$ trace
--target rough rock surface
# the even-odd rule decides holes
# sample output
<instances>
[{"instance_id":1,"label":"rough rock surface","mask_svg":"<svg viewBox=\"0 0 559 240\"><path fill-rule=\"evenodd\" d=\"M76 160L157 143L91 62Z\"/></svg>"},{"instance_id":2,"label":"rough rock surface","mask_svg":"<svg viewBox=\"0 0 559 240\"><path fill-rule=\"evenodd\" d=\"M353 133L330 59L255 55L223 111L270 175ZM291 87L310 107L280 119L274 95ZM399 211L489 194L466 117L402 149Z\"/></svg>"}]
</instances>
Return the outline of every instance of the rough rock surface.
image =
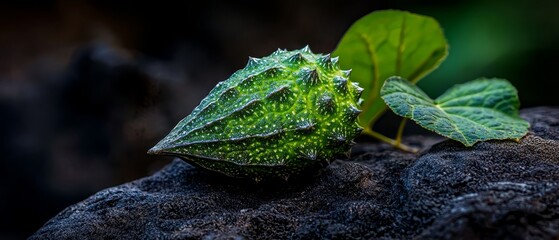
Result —
<instances>
[{"instance_id":1,"label":"rough rock surface","mask_svg":"<svg viewBox=\"0 0 559 240\"><path fill-rule=\"evenodd\" d=\"M494 141L478 143L470 149L448 139L429 148L436 139L423 137L409 137L407 142L425 148L420 155L399 152L383 144L365 144L354 147L354 158L335 161L318 176L290 184L273 183L256 184L219 177L194 168L180 160L176 160L152 176L102 191L81 202L69 207L48 222L30 238L35 239L70 239L78 238L133 239L159 238L170 239L198 238L271 239L395 238L402 239L557 239L559 235L559 108L546 108L542 107L522 110L522 116L532 124L531 132L518 143L511 141Z\"/></svg>"}]
</instances>

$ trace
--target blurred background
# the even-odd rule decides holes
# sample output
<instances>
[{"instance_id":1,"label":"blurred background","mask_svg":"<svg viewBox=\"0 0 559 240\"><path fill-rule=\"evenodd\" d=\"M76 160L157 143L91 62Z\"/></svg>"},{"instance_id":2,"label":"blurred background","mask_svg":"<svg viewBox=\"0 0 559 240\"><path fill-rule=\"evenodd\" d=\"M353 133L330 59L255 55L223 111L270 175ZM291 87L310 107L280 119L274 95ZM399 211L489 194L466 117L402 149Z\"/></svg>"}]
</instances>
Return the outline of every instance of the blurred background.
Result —
<instances>
[{"instance_id":1,"label":"blurred background","mask_svg":"<svg viewBox=\"0 0 559 240\"><path fill-rule=\"evenodd\" d=\"M15 239L28 237L58 212L100 190L149 175L169 162L170 158L147 156L146 151L170 131L173 126L190 112L218 81L224 80L236 70L245 66L248 56L266 56L278 48L296 49L309 44L313 51L326 53L334 50L338 41L353 22L374 10L394 8L432 16L440 21L450 45L450 55L441 67L418 84L434 98L454 84L484 76L507 78L518 88L523 106L559 105L557 72L559 68L559 1L370 1L322 1L288 0L250 5L223 1L149 1L36 1L18 1L1 1L0 6L0 183L0 239Z\"/></svg>"}]
</instances>

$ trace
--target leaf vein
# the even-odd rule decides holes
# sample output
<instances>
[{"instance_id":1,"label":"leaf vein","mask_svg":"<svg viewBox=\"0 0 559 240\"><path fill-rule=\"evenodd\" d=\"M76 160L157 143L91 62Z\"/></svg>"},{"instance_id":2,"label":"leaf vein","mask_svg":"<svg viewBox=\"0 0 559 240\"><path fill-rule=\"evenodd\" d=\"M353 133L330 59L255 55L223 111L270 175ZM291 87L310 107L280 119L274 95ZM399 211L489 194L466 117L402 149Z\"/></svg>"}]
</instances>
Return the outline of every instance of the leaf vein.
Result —
<instances>
[{"instance_id":1,"label":"leaf vein","mask_svg":"<svg viewBox=\"0 0 559 240\"><path fill-rule=\"evenodd\" d=\"M508 92L511 90L507 89L495 89L497 90L485 91L487 92L482 91L473 93L471 94L454 97L444 101L437 101L438 99L435 101L439 104L437 105L443 106L446 104L460 100L466 98L470 98L474 97L478 95L486 95L497 94L503 92Z\"/></svg>"}]
</instances>

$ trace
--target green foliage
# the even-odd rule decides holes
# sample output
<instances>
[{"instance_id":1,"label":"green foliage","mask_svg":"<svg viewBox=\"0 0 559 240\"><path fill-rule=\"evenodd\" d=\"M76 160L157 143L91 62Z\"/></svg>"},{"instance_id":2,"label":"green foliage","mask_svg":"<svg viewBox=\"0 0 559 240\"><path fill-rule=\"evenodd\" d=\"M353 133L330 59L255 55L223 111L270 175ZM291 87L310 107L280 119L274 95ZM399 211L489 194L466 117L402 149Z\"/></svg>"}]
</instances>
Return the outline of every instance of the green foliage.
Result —
<instances>
[{"instance_id":1,"label":"green foliage","mask_svg":"<svg viewBox=\"0 0 559 240\"><path fill-rule=\"evenodd\" d=\"M279 50L262 59L250 58L246 67L236 72L228 79L218 84L191 114L179 122L169 134L151 149L148 153L178 156L195 165L233 177L264 178L287 178L315 168L327 165L336 155L348 153L352 140L362 131L405 151L414 151L400 142L405 121L401 123L397 138L393 140L373 131L371 126L387 108L381 97L396 114L416 121L419 125L470 146L477 142L492 139L517 139L526 134L529 124L518 116L519 103L516 89L505 80L478 80L452 88L434 101L413 84L437 67L447 55L447 44L439 24L432 18L402 11L388 10L374 12L357 21L345 34L334 53L342 60L338 64L338 57L312 53L308 47L293 51ZM365 87L363 112L359 117L362 89L358 83ZM350 71L341 69L353 69L352 83L349 79ZM357 121L365 126L364 131Z\"/></svg>"},{"instance_id":2,"label":"green foliage","mask_svg":"<svg viewBox=\"0 0 559 240\"><path fill-rule=\"evenodd\" d=\"M447 54L447 43L441 28L435 19L429 17L402 11L390 10L376 11L363 17L353 24L342 38L333 54L340 57L340 64L342 68L352 69L352 80L358 82L365 90L362 96L365 102L361 105L363 112L359 118L359 123L368 129L380 115L386 110L386 106L380 98L380 89L386 79L394 75L401 76L415 83L437 67L443 61Z\"/></svg>"},{"instance_id":3,"label":"green foliage","mask_svg":"<svg viewBox=\"0 0 559 240\"><path fill-rule=\"evenodd\" d=\"M357 123L357 117L360 112L357 103L363 89L348 79L349 71L341 70L336 59L327 55L313 54L308 47L299 50L291 51L279 50L268 56L260 59L250 58L246 67L236 72L228 79L218 84L191 114L182 120L178 124L167 136L151 149L150 153L178 156L195 165L233 177L249 177L254 179L271 178L280 178L287 179L290 175L297 174L315 167L327 165L335 155L348 153L353 138L363 130Z\"/></svg>"},{"instance_id":4,"label":"green foliage","mask_svg":"<svg viewBox=\"0 0 559 240\"><path fill-rule=\"evenodd\" d=\"M478 79L465 84L455 86L433 101L423 91L406 80L399 77L392 77L386 81L381 90L381 97L396 114L413 120L423 127L447 137L461 142L467 146L471 146L477 142L493 139L519 139L527 133L529 124L518 116L519 101L516 90L508 81L500 79Z\"/></svg>"},{"instance_id":5,"label":"green foliage","mask_svg":"<svg viewBox=\"0 0 559 240\"><path fill-rule=\"evenodd\" d=\"M527 122L518 117L518 98L515 88L504 80L480 80L453 88L434 101L413 84L436 68L447 56L448 48L442 30L437 22L433 18L401 11L388 10L373 12L354 23L343 37L333 54L340 57L342 67L353 69L352 80L360 83L365 89L363 95L364 103L360 106L363 111L358 120L365 128L364 133L391 144L396 147L409 152L411 148L400 143L404 124L401 124L395 141L372 130L372 126L381 114L387 109L381 97L396 114L409 118L426 128L470 146L477 142L492 139L502 139L519 138L526 134L528 126Z\"/></svg>"}]
</instances>

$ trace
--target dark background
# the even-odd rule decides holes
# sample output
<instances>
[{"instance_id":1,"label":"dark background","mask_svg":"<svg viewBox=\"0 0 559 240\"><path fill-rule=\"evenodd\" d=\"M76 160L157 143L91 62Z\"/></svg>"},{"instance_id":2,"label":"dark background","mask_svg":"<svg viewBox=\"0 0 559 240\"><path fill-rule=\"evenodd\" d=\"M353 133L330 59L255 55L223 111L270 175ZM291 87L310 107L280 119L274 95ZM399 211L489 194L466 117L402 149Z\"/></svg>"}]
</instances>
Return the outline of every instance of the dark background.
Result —
<instances>
[{"instance_id":1,"label":"dark background","mask_svg":"<svg viewBox=\"0 0 559 240\"><path fill-rule=\"evenodd\" d=\"M212 1L181 2L153 1L144 3L137 1L69 1L1 1L0 6L0 114L0 239L26 238L62 209L102 189L145 176L159 169L171 159L148 156L145 152L192 110L214 85L245 65L248 56L262 57L279 48L296 49L309 44L313 52L332 52L343 34L354 21L374 10L396 8L432 16L441 22L450 45L450 55L440 68L423 80L419 85L434 98L454 84L482 77L501 77L509 79L519 90L523 107L543 105L559 105L558 81L559 1L359 1L347 0L338 2L293 0L244 4ZM384 121L388 129L393 129L392 121Z\"/></svg>"}]
</instances>

